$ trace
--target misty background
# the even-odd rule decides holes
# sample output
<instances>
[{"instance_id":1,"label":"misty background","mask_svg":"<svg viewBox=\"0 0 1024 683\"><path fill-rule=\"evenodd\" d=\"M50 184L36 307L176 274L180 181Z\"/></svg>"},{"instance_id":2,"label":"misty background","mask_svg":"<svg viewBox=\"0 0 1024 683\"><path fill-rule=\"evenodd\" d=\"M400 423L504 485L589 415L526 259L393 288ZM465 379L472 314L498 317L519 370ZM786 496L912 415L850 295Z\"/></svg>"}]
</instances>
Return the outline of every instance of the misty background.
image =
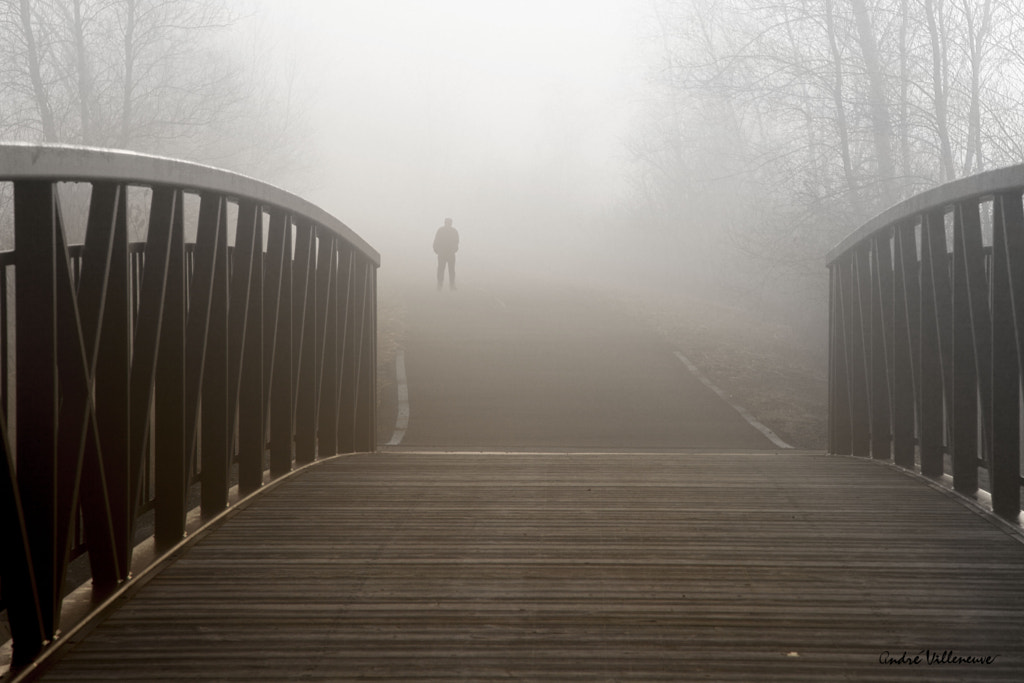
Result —
<instances>
[{"instance_id":1,"label":"misty background","mask_svg":"<svg viewBox=\"0 0 1024 683\"><path fill-rule=\"evenodd\" d=\"M5 0L0 3L0 140L120 147L207 163L265 180L313 201L349 225L382 253L381 279L406 278L433 286L432 234L447 216L461 230L460 281L468 285L502 274L565 278L641 297L689 301L692 326L710 310L727 311L733 322L716 333L746 329L756 343L765 323L800 349L824 358L827 314L826 251L871 216L924 188L1024 159L1024 61L1018 47L1024 11L1016 0L601 0L380 0ZM9 216L10 188L0 187L0 216Z\"/></svg>"}]
</instances>

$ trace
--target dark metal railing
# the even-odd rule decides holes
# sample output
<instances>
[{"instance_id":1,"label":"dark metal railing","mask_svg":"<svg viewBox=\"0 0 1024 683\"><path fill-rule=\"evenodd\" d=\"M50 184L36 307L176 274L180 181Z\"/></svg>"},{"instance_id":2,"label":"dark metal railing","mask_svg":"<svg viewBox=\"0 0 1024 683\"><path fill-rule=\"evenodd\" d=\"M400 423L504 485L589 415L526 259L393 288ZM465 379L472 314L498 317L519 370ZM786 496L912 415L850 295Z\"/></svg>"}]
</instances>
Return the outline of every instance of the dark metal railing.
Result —
<instances>
[{"instance_id":1,"label":"dark metal railing","mask_svg":"<svg viewBox=\"0 0 1024 683\"><path fill-rule=\"evenodd\" d=\"M957 493L986 501L1000 517L1017 521L1021 510L1021 373L1024 360L1024 165L968 177L918 195L877 216L837 246L828 256L831 282L830 313L829 452L885 459L934 479L950 478Z\"/></svg>"},{"instance_id":2,"label":"dark metal railing","mask_svg":"<svg viewBox=\"0 0 1024 683\"><path fill-rule=\"evenodd\" d=\"M0 145L0 195L9 197L7 216L16 249L0 254L0 427L6 467L0 468L0 583L13 637L15 665L27 663L58 633L69 565L78 553L87 557L94 601L112 593L128 579L144 512L153 518L146 528L159 552L182 541L191 498L207 520L225 511L234 482L241 497L316 457L375 449L376 252L346 226L307 201L248 177L180 161L117 151L52 146ZM68 197L87 215L81 245L70 244Z\"/></svg>"}]
</instances>

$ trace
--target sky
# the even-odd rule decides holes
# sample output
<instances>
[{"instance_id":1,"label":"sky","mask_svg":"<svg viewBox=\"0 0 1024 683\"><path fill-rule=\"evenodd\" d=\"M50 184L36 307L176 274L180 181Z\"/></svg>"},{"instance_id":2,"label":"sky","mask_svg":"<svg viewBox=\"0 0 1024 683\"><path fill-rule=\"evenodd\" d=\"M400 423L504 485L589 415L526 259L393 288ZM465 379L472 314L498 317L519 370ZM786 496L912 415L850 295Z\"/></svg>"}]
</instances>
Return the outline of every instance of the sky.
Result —
<instances>
[{"instance_id":1,"label":"sky","mask_svg":"<svg viewBox=\"0 0 1024 683\"><path fill-rule=\"evenodd\" d=\"M342 220L387 256L415 258L422 249L429 258L433 231L449 216L463 235L462 256L498 257L536 248L570 249L621 189L622 147L633 112L640 69L635 57L644 0L296 0L265 0L263 14L279 42L278 51L295 64L295 89L307 115L317 160L306 196Z\"/></svg>"}]
</instances>

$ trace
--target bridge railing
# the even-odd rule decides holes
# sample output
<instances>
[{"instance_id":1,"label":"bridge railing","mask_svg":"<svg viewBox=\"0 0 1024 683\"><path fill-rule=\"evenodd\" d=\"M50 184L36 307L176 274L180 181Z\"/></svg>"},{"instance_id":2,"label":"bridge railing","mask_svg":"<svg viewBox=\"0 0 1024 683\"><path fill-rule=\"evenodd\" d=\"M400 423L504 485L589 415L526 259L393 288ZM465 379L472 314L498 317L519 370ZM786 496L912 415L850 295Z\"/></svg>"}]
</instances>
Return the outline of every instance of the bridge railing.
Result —
<instances>
[{"instance_id":1,"label":"bridge railing","mask_svg":"<svg viewBox=\"0 0 1024 683\"><path fill-rule=\"evenodd\" d=\"M830 309L829 451L889 460L934 479L950 479L956 492L985 501L1002 517L1016 521L1021 511L1021 373L1024 361L1024 166L1015 166L965 178L915 196L873 219L837 246L828 256L831 284Z\"/></svg>"},{"instance_id":2,"label":"bridge railing","mask_svg":"<svg viewBox=\"0 0 1024 683\"><path fill-rule=\"evenodd\" d=\"M5 466L0 469L0 583L14 642L15 665L29 661L58 634L69 566L76 554L87 555L94 600L111 593L128 578L137 541L150 534L159 553L184 538L188 510L198 504L205 519L225 511L233 484L239 497L317 457L375 449L376 252L344 224L303 199L248 177L180 161L117 151L55 146L0 145L0 219L15 247L0 256L0 423Z\"/></svg>"}]
</instances>

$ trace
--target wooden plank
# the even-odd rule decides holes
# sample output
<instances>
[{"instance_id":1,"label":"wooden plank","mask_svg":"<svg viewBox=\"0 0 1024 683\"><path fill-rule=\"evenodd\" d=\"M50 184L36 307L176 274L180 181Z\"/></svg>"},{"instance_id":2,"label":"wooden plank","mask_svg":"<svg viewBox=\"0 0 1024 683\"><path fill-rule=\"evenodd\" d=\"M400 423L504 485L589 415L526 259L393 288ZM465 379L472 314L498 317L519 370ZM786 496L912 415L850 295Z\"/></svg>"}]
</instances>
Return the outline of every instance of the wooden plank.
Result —
<instances>
[{"instance_id":1,"label":"wooden plank","mask_svg":"<svg viewBox=\"0 0 1024 683\"><path fill-rule=\"evenodd\" d=\"M476 454L403 452L342 457L308 469L273 489L199 541L52 665L43 680L491 680L785 680L1019 680L1024 670L1024 584L1019 580L1024 548L1018 537L935 489L886 465L855 458L802 453ZM992 664L882 664L879 659L926 651L995 659Z\"/></svg>"}]
</instances>

